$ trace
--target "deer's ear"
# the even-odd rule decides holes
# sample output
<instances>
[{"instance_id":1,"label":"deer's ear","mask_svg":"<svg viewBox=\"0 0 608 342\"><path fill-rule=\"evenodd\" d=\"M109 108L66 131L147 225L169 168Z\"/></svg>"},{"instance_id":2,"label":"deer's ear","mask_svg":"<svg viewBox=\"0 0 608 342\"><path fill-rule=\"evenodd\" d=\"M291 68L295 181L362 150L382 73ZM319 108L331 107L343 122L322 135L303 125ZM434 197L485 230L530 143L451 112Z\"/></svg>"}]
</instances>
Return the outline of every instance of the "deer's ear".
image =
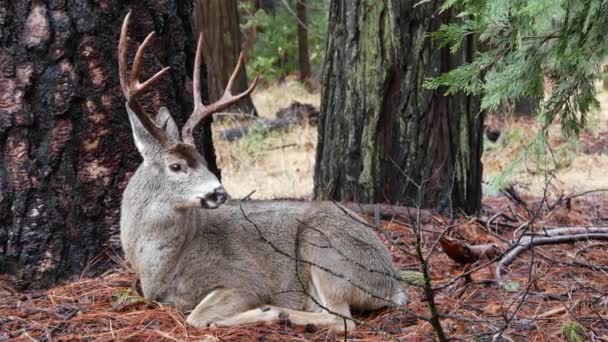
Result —
<instances>
[{"instance_id":1,"label":"deer's ear","mask_svg":"<svg viewBox=\"0 0 608 342\"><path fill-rule=\"evenodd\" d=\"M128 104L126 104L126 108L128 113L129 120L131 124L133 135L134 141L137 148L144 160L148 158L151 154L156 153L161 150L161 145L159 141L151 134L147 130L143 125L135 113L130 109Z\"/></svg>"},{"instance_id":2,"label":"deer's ear","mask_svg":"<svg viewBox=\"0 0 608 342\"><path fill-rule=\"evenodd\" d=\"M171 116L167 108L165 107L161 107L156 117L156 125L162 128L167 134L170 138L176 141L180 141L180 136L179 131L175 122Z\"/></svg>"}]
</instances>

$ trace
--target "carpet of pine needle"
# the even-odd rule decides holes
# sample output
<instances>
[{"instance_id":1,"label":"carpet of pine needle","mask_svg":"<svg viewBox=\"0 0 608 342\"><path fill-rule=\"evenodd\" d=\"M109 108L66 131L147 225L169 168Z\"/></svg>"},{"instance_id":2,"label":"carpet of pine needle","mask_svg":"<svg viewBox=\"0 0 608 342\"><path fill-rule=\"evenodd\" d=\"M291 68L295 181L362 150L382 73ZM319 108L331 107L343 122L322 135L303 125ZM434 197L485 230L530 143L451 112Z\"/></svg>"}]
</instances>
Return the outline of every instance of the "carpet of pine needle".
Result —
<instances>
[{"instance_id":1,"label":"carpet of pine needle","mask_svg":"<svg viewBox=\"0 0 608 342\"><path fill-rule=\"evenodd\" d=\"M510 286L498 285L494 279L495 265L484 260L472 265L459 265L446 256L437 242L441 234L471 244L477 244L512 239L514 227L528 220L539 209L531 229L540 230L546 226L588 225L606 223L608 219L608 195L600 193L565 201L549 200L522 196L523 203L518 203L505 197L487 198L484 205L486 215L501 212L510 220L496 220L489 226L475 218L452 220L438 216L423 225L422 251L429 257L430 274L434 286L437 306L442 314L442 325L447 335L464 341L491 340L493 334L502 327L503 341L573 341L584 340L608 341L608 242L592 241L537 247L519 257L509 268L502 279ZM266 326L197 329L187 326L184 314L171 307L149 301L139 295L136 276L123 265L115 268L96 278L75 280L45 291L18 292L6 280L0 283L0 341L73 341L77 340L102 341L328 341L344 339L316 326L292 326L288 321ZM436 338L432 325L417 315L428 317L429 313L422 288L408 285L409 303L406 308L387 309L354 317L361 321L356 330L348 333L348 340L383 341L393 340L416 341L431 341ZM405 270L418 270L420 264L415 255L415 234L406 220L397 218L381 222L386 232L382 237L393 255L396 265ZM477 268L470 278L453 280L465 271Z\"/></svg>"}]
</instances>

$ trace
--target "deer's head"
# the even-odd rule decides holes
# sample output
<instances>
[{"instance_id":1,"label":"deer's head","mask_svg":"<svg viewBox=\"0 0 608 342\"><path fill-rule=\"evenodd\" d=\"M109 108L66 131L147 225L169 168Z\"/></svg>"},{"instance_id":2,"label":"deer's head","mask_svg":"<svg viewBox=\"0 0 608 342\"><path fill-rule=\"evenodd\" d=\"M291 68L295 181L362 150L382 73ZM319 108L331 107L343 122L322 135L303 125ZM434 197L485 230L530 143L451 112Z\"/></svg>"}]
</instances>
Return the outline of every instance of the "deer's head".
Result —
<instances>
[{"instance_id":1,"label":"deer's head","mask_svg":"<svg viewBox=\"0 0 608 342\"><path fill-rule=\"evenodd\" d=\"M194 143L193 131L203 119L237 102L250 94L257 84L258 76L245 92L233 96L230 90L243 62L242 54L229 80L222 98L212 104L204 105L201 99L200 73L202 54L202 34L198 40L193 77L194 110L180 132L166 107L161 108L155 118L148 116L136 98L159 79L168 71L169 67L163 69L142 84L139 79L144 51L154 37L154 32L150 33L137 50L129 77L127 74L127 32L130 13L124 19L120 35L118 50L120 85L127 101L126 105L136 146L145 161L134 177L140 177L136 181L146 185L146 191L155 191L152 195L167 201L176 208L184 208L201 207L211 209L217 208L227 200L227 194L215 175L208 170L206 160L197 150Z\"/></svg>"}]
</instances>

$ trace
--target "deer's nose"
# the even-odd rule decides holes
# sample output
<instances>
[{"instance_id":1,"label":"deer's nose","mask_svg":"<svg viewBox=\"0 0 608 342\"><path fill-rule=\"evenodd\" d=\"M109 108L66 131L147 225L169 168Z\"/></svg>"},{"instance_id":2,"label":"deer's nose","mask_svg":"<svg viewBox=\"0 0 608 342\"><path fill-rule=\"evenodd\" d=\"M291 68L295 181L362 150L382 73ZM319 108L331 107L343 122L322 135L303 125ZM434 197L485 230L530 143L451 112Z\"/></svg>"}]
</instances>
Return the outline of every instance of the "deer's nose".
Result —
<instances>
[{"instance_id":1,"label":"deer's nose","mask_svg":"<svg viewBox=\"0 0 608 342\"><path fill-rule=\"evenodd\" d=\"M220 186L220 187L216 188L213 192L209 193L203 198L201 202L202 206L206 208L213 209L218 207L222 204L226 202L228 196L224 188Z\"/></svg>"},{"instance_id":2,"label":"deer's nose","mask_svg":"<svg viewBox=\"0 0 608 342\"><path fill-rule=\"evenodd\" d=\"M210 194L212 200L218 203L218 204L222 204L226 201L228 196L224 188L222 187L217 187L212 194Z\"/></svg>"}]
</instances>

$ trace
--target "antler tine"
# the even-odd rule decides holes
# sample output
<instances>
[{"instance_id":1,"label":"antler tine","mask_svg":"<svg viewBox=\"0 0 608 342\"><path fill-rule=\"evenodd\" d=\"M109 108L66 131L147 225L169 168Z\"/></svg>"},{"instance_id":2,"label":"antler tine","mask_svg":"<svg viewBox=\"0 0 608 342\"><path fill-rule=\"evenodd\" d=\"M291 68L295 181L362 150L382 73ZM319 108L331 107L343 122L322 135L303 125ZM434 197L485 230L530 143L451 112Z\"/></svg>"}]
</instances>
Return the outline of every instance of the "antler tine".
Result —
<instances>
[{"instance_id":1,"label":"antler tine","mask_svg":"<svg viewBox=\"0 0 608 342\"><path fill-rule=\"evenodd\" d=\"M238 59L237 64L234 69L229 79L224 92L223 97L231 91L233 84L242 66L244 56L242 50L241 52Z\"/></svg>"},{"instance_id":2,"label":"antler tine","mask_svg":"<svg viewBox=\"0 0 608 342\"><path fill-rule=\"evenodd\" d=\"M136 97L146 89L159 80L171 67L165 67L143 83L140 82L139 77L141 70L144 50L151 42L154 37L154 32L149 34L137 50L133 63L130 78L127 77L127 35L128 27L131 11L129 11L125 18L121 29L118 48L119 72L119 77L121 88L126 99L128 106L138 118L146 130L158 139L162 144L166 144L169 140L165 132L155 124L153 120L147 115L137 100Z\"/></svg>"},{"instance_id":3,"label":"antler tine","mask_svg":"<svg viewBox=\"0 0 608 342\"><path fill-rule=\"evenodd\" d=\"M160 79L171 67L165 67L158 72L142 84L139 79L139 76L141 71L141 67L143 63L143 56L144 52L147 47L155 37L155 32L151 32L145 39L139 47L137 51L133 62L130 83L137 87L134 91L135 95L140 92L144 90Z\"/></svg>"},{"instance_id":4,"label":"antler tine","mask_svg":"<svg viewBox=\"0 0 608 342\"><path fill-rule=\"evenodd\" d=\"M129 99L129 92L127 74L127 56L126 52L127 48L127 36L128 24L131 14L130 10L125 17L121 29L118 48L119 75L119 78L122 91L127 100Z\"/></svg>"},{"instance_id":5,"label":"antler tine","mask_svg":"<svg viewBox=\"0 0 608 342\"><path fill-rule=\"evenodd\" d=\"M219 100L206 106L202 102L200 92L200 69L202 62L202 56L203 34L201 33L198 40L194 69L193 82L194 110L182 129L182 138L184 142L194 144L193 133L194 128L205 118L239 101L250 94L255 88L259 79L258 74L248 89L241 93L236 95L232 94L231 89L236 78L243 64L243 53L241 52L238 62L234 70L229 79L228 83L222 96Z\"/></svg>"},{"instance_id":6,"label":"antler tine","mask_svg":"<svg viewBox=\"0 0 608 342\"><path fill-rule=\"evenodd\" d=\"M187 143L194 145L193 130L198 123L204 118L200 117L205 110L205 106L202 102L200 77L202 61L202 46L204 42L204 37L202 31L199 34L195 56L195 61L193 73L193 111L182 129L182 140Z\"/></svg>"},{"instance_id":7,"label":"antler tine","mask_svg":"<svg viewBox=\"0 0 608 342\"><path fill-rule=\"evenodd\" d=\"M202 63L202 55L203 35L202 31L199 35L197 45L193 75L193 87L194 107L193 111L198 111L200 107L204 107L202 101L201 94L200 75L200 71Z\"/></svg>"}]
</instances>

